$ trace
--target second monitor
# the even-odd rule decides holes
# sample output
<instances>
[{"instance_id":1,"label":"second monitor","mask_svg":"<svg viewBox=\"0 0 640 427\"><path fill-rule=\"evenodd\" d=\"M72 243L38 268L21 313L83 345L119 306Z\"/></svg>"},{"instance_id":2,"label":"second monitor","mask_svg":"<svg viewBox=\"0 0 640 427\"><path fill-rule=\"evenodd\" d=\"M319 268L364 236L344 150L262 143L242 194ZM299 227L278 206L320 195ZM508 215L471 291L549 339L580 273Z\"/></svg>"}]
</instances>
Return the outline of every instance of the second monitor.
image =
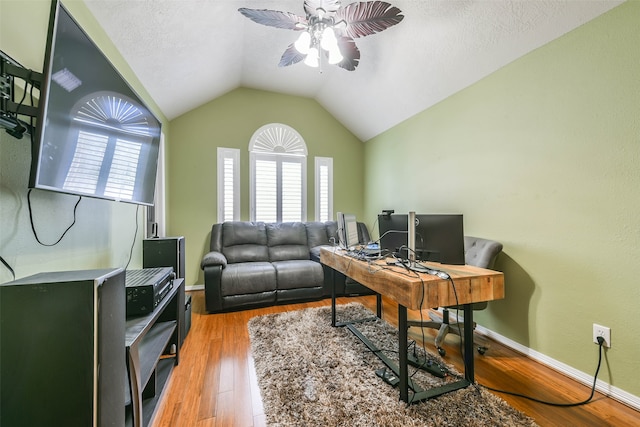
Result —
<instances>
[{"instance_id":1,"label":"second monitor","mask_svg":"<svg viewBox=\"0 0 640 427\"><path fill-rule=\"evenodd\" d=\"M337 215L337 221L339 244L340 247L347 250L351 249L359 244L359 239L357 221L355 215L338 212Z\"/></svg>"},{"instance_id":2,"label":"second monitor","mask_svg":"<svg viewBox=\"0 0 640 427\"><path fill-rule=\"evenodd\" d=\"M463 214L416 214L415 219L415 249L416 260L436 262L446 264L465 265L464 247ZM395 252L400 252L402 257L407 257L408 227L408 214L394 214L390 215L380 214L378 218L380 242L380 248Z\"/></svg>"}]
</instances>

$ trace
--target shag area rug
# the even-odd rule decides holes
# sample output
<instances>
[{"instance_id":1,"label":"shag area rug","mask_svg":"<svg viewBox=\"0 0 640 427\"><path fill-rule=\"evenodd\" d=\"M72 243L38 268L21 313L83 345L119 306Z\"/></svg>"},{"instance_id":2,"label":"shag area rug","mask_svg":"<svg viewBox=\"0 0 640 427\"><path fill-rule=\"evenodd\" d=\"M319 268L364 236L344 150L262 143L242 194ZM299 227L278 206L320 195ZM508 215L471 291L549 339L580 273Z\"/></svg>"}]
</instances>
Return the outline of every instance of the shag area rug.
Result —
<instances>
[{"instance_id":1,"label":"shag area rug","mask_svg":"<svg viewBox=\"0 0 640 427\"><path fill-rule=\"evenodd\" d=\"M409 405L399 400L399 390L382 381L374 371L385 366L364 344L347 329L331 327L331 307L324 307L253 317L248 324L252 350L267 423L272 426L486 426L536 426L534 421L510 406L500 398L483 389L470 387L443 395L437 398ZM397 330L384 321L378 320L359 324L358 329L397 363ZM425 390L458 379L454 375L459 375L452 366L447 366L453 374L443 379L410 367L409 374ZM337 307L337 321L372 317L375 315L357 302ZM443 360L438 356L429 353L428 357L442 364ZM423 355L422 349L416 349Z\"/></svg>"}]
</instances>

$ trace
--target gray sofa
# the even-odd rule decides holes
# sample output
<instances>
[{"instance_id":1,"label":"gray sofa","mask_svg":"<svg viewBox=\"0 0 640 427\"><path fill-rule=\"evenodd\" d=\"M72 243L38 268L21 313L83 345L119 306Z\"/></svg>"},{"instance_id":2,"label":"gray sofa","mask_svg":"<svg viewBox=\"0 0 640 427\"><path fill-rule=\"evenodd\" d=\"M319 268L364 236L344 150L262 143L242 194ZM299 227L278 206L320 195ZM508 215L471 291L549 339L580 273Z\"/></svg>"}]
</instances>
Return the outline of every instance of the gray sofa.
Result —
<instances>
[{"instance_id":1,"label":"gray sofa","mask_svg":"<svg viewBox=\"0 0 640 427\"><path fill-rule=\"evenodd\" d=\"M319 261L321 246L336 244L337 238L337 225L335 221L324 222L304 222L272 223L239 221L214 224L211 231L210 250L203 258L201 264L205 278L205 300L208 313L326 298L331 295L332 287L331 277L335 277L337 294L371 293L368 289L356 283L345 283L344 276L337 274L333 276ZM362 242L368 242L369 235L365 225L359 222L359 236Z\"/></svg>"}]
</instances>

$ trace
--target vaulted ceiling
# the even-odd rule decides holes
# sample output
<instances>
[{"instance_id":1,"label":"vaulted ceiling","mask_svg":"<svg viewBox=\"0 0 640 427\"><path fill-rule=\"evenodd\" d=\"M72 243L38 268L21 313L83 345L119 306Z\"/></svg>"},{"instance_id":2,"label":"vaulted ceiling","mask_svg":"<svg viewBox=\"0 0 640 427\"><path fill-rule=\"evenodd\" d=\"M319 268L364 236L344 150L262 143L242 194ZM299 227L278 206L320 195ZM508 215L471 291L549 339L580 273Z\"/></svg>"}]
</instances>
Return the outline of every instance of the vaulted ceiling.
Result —
<instances>
[{"instance_id":1,"label":"vaulted ceiling","mask_svg":"<svg viewBox=\"0 0 640 427\"><path fill-rule=\"evenodd\" d=\"M623 2L618 0L386 0L400 9L405 17L401 23L380 33L356 40L361 53L360 64L354 72L331 66L311 68L302 63L280 68L278 63L283 52L298 36L298 32L259 25L238 13L240 7L285 11L304 16L302 0L84 0L88 7L166 116L172 119L238 87L247 87L313 98L364 142L481 79L516 59L589 21Z\"/></svg>"}]
</instances>

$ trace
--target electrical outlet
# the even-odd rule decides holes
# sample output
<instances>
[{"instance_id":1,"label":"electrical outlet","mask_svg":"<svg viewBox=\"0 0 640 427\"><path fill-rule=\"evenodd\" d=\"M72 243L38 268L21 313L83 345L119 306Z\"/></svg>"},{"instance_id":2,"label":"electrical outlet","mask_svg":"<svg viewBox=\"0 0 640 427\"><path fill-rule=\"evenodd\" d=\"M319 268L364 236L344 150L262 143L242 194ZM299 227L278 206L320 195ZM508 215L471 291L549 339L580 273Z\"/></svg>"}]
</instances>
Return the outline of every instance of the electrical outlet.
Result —
<instances>
[{"instance_id":1,"label":"electrical outlet","mask_svg":"<svg viewBox=\"0 0 640 427\"><path fill-rule=\"evenodd\" d=\"M597 344L598 342L597 338L601 336L604 340L603 347L611 347L611 331L609 327L602 326L594 323L593 326L593 342Z\"/></svg>"}]
</instances>

